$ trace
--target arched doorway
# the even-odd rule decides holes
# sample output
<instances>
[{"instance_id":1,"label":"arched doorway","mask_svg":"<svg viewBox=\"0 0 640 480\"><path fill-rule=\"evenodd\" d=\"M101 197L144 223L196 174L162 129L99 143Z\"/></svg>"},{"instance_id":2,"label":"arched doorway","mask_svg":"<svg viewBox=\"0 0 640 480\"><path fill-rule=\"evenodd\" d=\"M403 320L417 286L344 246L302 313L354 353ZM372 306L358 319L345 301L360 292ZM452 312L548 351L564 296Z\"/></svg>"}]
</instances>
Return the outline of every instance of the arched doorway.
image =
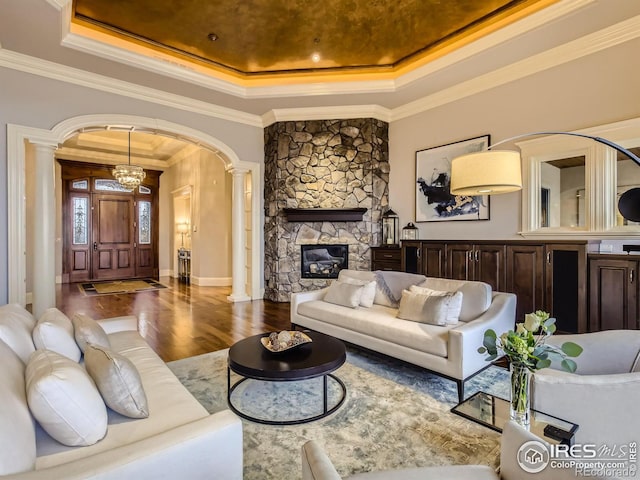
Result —
<instances>
[{"instance_id":1,"label":"arched doorway","mask_svg":"<svg viewBox=\"0 0 640 480\"><path fill-rule=\"evenodd\" d=\"M51 251L55 242L54 217L54 182L53 165L55 148L67 138L83 129L115 125L148 130L176 136L189 142L215 150L233 179L232 226L232 291L229 301L242 301L261 297L261 283L262 243L259 212L260 196L251 191L249 200L246 190L246 177L250 177L252 185L263 185L261 164L241 161L232 149L218 139L200 131L162 120L136 116L111 114L82 116L63 121L50 130L43 130L8 124L7 134L8 146L8 196L9 218L8 244L10 252L26 252L27 241L25 227L25 168L27 152L32 152L38 173L35 188L36 195L33 240L34 262L38 267L38 274L34 280L34 314L55 305L55 264ZM9 258L8 273L9 301L26 305L26 256L11 254ZM245 220L248 203L252 236L248 245L255 253L247 255ZM252 281L246 282L248 271ZM247 293L247 283L251 286Z\"/></svg>"}]
</instances>

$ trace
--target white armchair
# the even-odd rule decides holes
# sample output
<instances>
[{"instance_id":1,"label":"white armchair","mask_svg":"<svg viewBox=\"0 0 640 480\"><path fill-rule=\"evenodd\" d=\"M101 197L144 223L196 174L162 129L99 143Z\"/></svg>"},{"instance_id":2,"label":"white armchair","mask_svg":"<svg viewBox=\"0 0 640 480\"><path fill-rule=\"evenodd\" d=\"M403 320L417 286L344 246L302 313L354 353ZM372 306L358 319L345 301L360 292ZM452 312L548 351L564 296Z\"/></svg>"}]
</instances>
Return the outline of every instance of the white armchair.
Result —
<instances>
[{"instance_id":1,"label":"white armchair","mask_svg":"<svg viewBox=\"0 0 640 480\"><path fill-rule=\"evenodd\" d=\"M640 331L628 330L612 330L578 335L561 335L549 338L548 343L559 345L566 341L572 341L583 347L583 353L575 359L577 366L577 371L573 374L552 368L542 369L533 375L532 405L534 409L577 423L579 428L575 436L575 443L589 443L617 445L640 440Z\"/></svg>"},{"instance_id":2,"label":"white armchair","mask_svg":"<svg viewBox=\"0 0 640 480\"><path fill-rule=\"evenodd\" d=\"M575 478L573 471L547 467L543 471L533 474L526 473L518 464L517 457L519 448L526 442L535 440L544 443L541 439L513 422L508 422L505 426L501 442L500 465L500 474L496 473L491 467L484 465L472 465L410 468L397 470L381 471L362 473L349 477L349 480L363 479L374 480L519 480L530 478L537 480L562 480ZM326 454L317 442L311 440L302 445L302 480L338 480L342 479Z\"/></svg>"}]
</instances>

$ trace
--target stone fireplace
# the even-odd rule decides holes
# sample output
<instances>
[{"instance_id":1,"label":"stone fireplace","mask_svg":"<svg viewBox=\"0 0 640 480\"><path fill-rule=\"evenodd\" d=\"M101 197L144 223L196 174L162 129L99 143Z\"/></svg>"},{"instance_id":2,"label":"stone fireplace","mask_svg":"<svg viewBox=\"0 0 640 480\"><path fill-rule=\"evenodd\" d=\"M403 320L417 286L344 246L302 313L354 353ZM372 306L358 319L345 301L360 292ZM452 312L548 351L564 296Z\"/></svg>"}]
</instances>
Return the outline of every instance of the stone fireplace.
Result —
<instances>
[{"instance_id":1,"label":"stone fireplace","mask_svg":"<svg viewBox=\"0 0 640 480\"><path fill-rule=\"evenodd\" d=\"M303 251L316 250L316 255L335 256L333 246L345 246L347 251L345 263L351 269L370 270L370 247L380 244L380 216L388 206L389 161L388 156L388 123L368 118L364 119L277 122L265 129L265 299L284 302L289 301L291 293L322 288L331 282L326 266L338 260L327 258L324 263L309 261L306 274L303 265ZM357 219L341 213L355 210L361 212ZM286 211L294 210L302 215L294 216ZM306 210L314 215L304 216Z\"/></svg>"}]
</instances>

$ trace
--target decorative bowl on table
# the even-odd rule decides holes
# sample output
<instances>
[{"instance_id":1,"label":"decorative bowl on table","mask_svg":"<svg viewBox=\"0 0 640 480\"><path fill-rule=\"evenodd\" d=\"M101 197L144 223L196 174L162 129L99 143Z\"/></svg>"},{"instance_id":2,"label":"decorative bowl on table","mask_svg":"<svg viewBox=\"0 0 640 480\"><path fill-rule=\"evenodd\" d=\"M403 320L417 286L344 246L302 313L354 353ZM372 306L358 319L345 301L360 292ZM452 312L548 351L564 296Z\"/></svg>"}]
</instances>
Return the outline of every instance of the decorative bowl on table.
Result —
<instances>
[{"instance_id":1,"label":"decorative bowl on table","mask_svg":"<svg viewBox=\"0 0 640 480\"><path fill-rule=\"evenodd\" d=\"M280 332L272 332L269 336L263 337L260 339L263 346L269 351L273 353L280 353L285 352L311 342L313 341L309 336L302 332L298 331L282 331Z\"/></svg>"}]
</instances>

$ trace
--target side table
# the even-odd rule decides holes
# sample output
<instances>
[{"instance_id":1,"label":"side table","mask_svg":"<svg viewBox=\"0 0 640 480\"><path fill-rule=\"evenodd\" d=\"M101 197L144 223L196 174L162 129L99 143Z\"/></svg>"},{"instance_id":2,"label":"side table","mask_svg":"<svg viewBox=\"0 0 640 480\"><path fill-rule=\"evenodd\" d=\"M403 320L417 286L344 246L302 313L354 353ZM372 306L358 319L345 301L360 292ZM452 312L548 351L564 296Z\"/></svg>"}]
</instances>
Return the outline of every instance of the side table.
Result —
<instances>
[{"instance_id":1,"label":"side table","mask_svg":"<svg viewBox=\"0 0 640 480\"><path fill-rule=\"evenodd\" d=\"M178 249L178 278L180 282L186 283L190 283L190 257L191 251L183 248Z\"/></svg>"},{"instance_id":2,"label":"side table","mask_svg":"<svg viewBox=\"0 0 640 480\"><path fill-rule=\"evenodd\" d=\"M476 393L451 409L452 412L501 433L503 427L510 418L510 402L506 400L481 391ZM572 446L574 436L579 427L577 424L534 410L532 410L529 430L533 433L551 443L560 443ZM549 425L560 430L565 438L554 436L544 429Z\"/></svg>"}]
</instances>

